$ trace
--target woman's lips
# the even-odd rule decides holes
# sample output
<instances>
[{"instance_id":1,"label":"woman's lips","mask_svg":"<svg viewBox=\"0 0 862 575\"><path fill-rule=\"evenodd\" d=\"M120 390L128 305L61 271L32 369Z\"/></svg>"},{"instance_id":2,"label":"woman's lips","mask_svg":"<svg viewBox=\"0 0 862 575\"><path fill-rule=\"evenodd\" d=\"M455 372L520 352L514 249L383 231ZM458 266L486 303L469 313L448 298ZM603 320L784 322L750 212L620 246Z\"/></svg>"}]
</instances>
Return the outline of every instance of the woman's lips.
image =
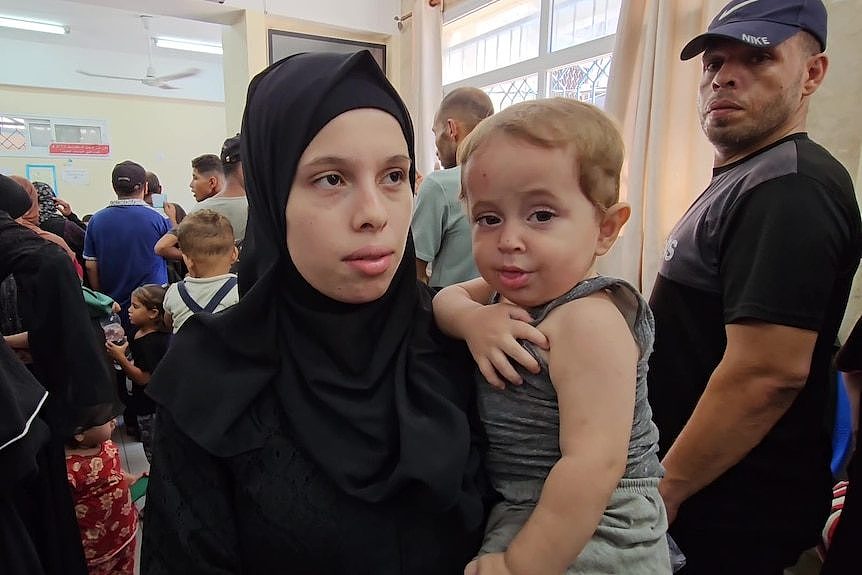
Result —
<instances>
[{"instance_id":1,"label":"woman's lips","mask_svg":"<svg viewBox=\"0 0 862 575\"><path fill-rule=\"evenodd\" d=\"M383 274L390 268L394 254L393 250L379 247L367 247L359 249L343 259L349 266L364 275L371 277L377 276Z\"/></svg>"}]
</instances>

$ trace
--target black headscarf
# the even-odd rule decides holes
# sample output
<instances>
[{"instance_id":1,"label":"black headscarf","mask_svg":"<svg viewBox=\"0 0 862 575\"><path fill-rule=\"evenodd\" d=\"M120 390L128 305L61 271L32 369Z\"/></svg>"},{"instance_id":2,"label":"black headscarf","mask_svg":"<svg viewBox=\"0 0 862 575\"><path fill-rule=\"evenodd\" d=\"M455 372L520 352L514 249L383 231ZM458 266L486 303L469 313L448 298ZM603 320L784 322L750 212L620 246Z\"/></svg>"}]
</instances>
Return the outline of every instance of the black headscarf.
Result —
<instances>
[{"instance_id":1,"label":"black headscarf","mask_svg":"<svg viewBox=\"0 0 862 575\"><path fill-rule=\"evenodd\" d=\"M9 215L13 220L19 218L30 209L32 202L29 196L22 186L7 176L0 174L0 210Z\"/></svg>"},{"instance_id":2,"label":"black headscarf","mask_svg":"<svg viewBox=\"0 0 862 575\"><path fill-rule=\"evenodd\" d=\"M351 55L312 53L293 56L271 66L251 81L243 123L241 148L249 207L249 225L240 274L241 299L239 304L215 316L196 315L184 325L148 386L148 393L168 410L182 431L214 455L229 456L261 446L274 426L282 429L347 493L372 503L406 495L415 505L444 510L460 507L470 521L481 522L481 506L472 486L473 455L466 412L472 396L469 367L461 346L444 337L434 326L429 295L415 280L415 257L411 237L388 291L375 302L357 305L334 301L312 288L297 271L286 248L285 208L300 156L317 133L337 115L356 108L376 108L391 114L400 124L412 159L414 155L412 128L406 108L368 52Z\"/></svg>"}]
</instances>

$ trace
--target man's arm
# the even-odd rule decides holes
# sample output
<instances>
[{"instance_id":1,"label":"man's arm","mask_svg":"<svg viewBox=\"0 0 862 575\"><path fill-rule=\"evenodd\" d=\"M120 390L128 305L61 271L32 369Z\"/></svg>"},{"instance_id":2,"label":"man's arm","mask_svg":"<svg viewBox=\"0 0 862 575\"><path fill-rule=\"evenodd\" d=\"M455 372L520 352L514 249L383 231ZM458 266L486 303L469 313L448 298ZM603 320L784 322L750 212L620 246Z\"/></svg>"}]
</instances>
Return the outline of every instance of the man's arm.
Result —
<instances>
[{"instance_id":1,"label":"man's arm","mask_svg":"<svg viewBox=\"0 0 862 575\"><path fill-rule=\"evenodd\" d=\"M426 177L422 182L417 196L411 224L415 248L417 277L420 281L427 284L430 279L427 275L427 266L429 262L433 262L442 245L447 216L447 211L445 191L433 177Z\"/></svg>"},{"instance_id":2,"label":"man's arm","mask_svg":"<svg viewBox=\"0 0 862 575\"><path fill-rule=\"evenodd\" d=\"M739 461L759 443L789 408L807 380L817 334L813 331L762 322L751 321L726 325L727 345L724 356L713 373L691 417L662 461L667 473L659 486L668 509L669 520L673 520L680 504L716 479Z\"/></svg>"},{"instance_id":3,"label":"man's arm","mask_svg":"<svg viewBox=\"0 0 862 575\"><path fill-rule=\"evenodd\" d=\"M100 291L100 286L98 270L98 264L96 260L91 259L87 259L85 262L85 267L91 290Z\"/></svg>"},{"instance_id":4,"label":"man's arm","mask_svg":"<svg viewBox=\"0 0 862 575\"><path fill-rule=\"evenodd\" d=\"M154 253L166 259L179 261L182 260L182 254L178 247L178 237L173 230L163 235L154 246Z\"/></svg>"}]
</instances>

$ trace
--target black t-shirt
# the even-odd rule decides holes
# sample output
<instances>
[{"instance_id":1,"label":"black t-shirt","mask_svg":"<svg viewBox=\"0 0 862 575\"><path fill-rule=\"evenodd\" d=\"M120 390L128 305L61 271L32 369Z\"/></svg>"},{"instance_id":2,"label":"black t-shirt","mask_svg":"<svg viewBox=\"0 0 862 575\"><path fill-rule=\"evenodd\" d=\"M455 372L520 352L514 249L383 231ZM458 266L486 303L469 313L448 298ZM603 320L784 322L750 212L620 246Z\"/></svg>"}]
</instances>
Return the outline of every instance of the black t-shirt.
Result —
<instances>
[{"instance_id":1,"label":"black t-shirt","mask_svg":"<svg viewBox=\"0 0 862 575\"><path fill-rule=\"evenodd\" d=\"M152 332L139 338L133 338L130 342L130 348L135 366L151 375L167 351L170 340L170 334L163 332ZM137 385L133 383L132 396L139 415L145 415L155 413L157 405L145 393L146 386Z\"/></svg>"},{"instance_id":2,"label":"black t-shirt","mask_svg":"<svg viewBox=\"0 0 862 575\"><path fill-rule=\"evenodd\" d=\"M859 212L849 174L828 152L802 134L794 134L736 163L715 170L710 184L671 232L650 303L656 317L656 340L649 371L649 390L662 453L666 453L688 420L726 348L725 325L748 319L818 331L808 382L791 407L766 436L743 460L684 504L679 515L694 515L709 523L748 524L756 528L766 523L781 529L808 532L826 518L831 484L830 461L831 354L862 248Z\"/></svg>"}]
</instances>

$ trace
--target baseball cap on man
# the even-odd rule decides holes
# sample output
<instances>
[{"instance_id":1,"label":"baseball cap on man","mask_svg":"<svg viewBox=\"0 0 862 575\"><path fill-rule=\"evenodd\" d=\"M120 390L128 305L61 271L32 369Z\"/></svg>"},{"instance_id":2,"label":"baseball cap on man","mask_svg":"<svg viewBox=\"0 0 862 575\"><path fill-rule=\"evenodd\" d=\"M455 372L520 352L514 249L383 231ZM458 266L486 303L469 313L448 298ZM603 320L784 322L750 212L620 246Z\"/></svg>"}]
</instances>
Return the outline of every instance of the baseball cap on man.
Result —
<instances>
[{"instance_id":1,"label":"baseball cap on man","mask_svg":"<svg viewBox=\"0 0 862 575\"><path fill-rule=\"evenodd\" d=\"M136 191L137 187L143 188L146 178L146 172L144 168L136 163L128 160L117 164L114 168L112 174L112 184L115 190L120 192L129 193Z\"/></svg>"},{"instance_id":2,"label":"baseball cap on man","mask_svg":"<svg viewBox=\"0 0 862 575\"><path fill-rule=\"evenodd\" d=\"M822 50L826 49L827 27L827 12L821 0L731 0L716 16L709 25L707 31L691 40L681 51L680 58L686 60L693 58L705 50L709 41L713 39L732 39L757 47L767 47L777 45L803 30L812 34L819 42Z\"/></svg>"},{"instance_id":3,"label":"baseball cap on man","mask_svg":"<svg viewBox=\"0 0 862 575\"><path fill-rule=\"evenodd\" d=\"M223 164L232 164L240 161L240 135L238 132L236 135L225 140L222 147L220 157Z\"/></svg>"}]
</instances>

